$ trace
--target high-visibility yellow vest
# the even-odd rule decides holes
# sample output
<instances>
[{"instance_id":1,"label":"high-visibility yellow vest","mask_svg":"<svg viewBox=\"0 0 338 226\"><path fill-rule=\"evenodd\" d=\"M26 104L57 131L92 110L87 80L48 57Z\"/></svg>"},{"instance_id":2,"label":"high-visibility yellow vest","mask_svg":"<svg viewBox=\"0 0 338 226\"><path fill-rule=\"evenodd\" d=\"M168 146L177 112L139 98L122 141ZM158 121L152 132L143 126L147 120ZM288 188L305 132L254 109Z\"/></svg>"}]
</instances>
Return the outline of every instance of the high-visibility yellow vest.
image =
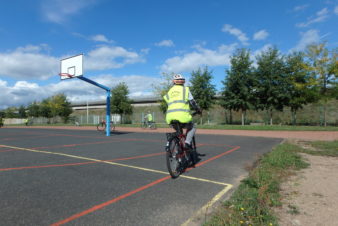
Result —
<instances>
[{"instance_id":1,"label":"high-visibility yellow vest","mask_svg":"<svg viewBox=\"0 0 338 226\"><path fill-rule=\"evenodd\" d=\"M167 102L168 106L166 117L166 121L169 125L172 120L177 120L181 122L182 123L187 123L191 121L192 121L192 117L190 113L190 109L188 99L189 91L189 87L187 87L180 85L174 85L163 98Z\"/></svg>"},{"instance_id":2,"label":"high-visibility yellow vest","mask_svg":"<svg viewBox=\"0 0 338 226\"><path fill-rule=\"evenodd\" d=\"M147 116L148 121L153 121L152 113L151 115L150 112Z\"/></svg>"}]
</instances>

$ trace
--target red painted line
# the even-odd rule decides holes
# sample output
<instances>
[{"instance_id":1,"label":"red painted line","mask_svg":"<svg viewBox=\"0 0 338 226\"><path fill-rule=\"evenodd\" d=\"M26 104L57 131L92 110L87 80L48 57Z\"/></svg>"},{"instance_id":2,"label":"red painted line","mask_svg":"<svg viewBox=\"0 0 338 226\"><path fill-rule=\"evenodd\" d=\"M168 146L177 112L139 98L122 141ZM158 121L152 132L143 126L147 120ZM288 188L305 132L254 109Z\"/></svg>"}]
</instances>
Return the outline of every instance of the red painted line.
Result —
<instances>
[{"instance_id":1,"label":"red painted line","mask_svg":"<svg viewBox=\"0 0 338 226\"><path fill-rule=\"evenodd\" d=\"M88 214L103 208L109 205L128 197L133 195L148 188L160 183L171 178L171 176L167 176L165 177L160 179L152 182L148 184L138 188L134 190L122 195L115 198L106 202L94 206L86 210L79 213L75 214L70 217L55 223L51 224L51 226L58 226L69 222Z\"/></svg>"},{"instance_id":2,"label":"red painted line","mask_svg":"<svg viewBox=\"0 0 338 226\"><path fill-rule=\"evenodd\" d=\"M29 169L43 168L56 167L62 167L67 166L82 165L89 164L93 162L86 162L84 163L77 163L61 164L48 165L42 166L28 166L24 167L10 168L4 168L0 169L0 173L2 171L4 171L18 170Z\"/></svg>"},{"instance_id":3,"label":"red painted line","mask_svg":"<svg viewBox=\"0 0 338 226\"><path fill-rule=\"evenodd\" d=\"M17 150L0 150L0 152L8 152L15 151Z\"/></svg>"},{"instance_id":4,"label":"red painted line","mask_svg":"<svg viewBox=\"0 0 338 226\"><path fill-rule=\"evenodd\" d=\"M225 152L213 157L202 162L195 165L195 167L198 167L207 163L221 157L234 151L240 148L240 146L238 146Z\"/></svg>"},{"instance_id":5,"label":"red painted line","mask_svg":"<svg viewBox=\"0 0 338 226\"><path fill-rule=\"evenodd\" d=\"M167 176L165 177L154 181L148 184L138 188L132 191L117 197L113 199L108 201L92 207L79 213L72 215L72 216L65 219L52 224L50 225L53 226L58 226L69 222L81 217L98 210L123 199L133 195L148 188L167 180L171 178L171 176ZM209 162L221 157L234 151L240 148L239 146L236 147L223 153L213 157L200 163L195 166L197 167L203 165ZM187 171L192 169L193 168L189 168Z\"/></svg>"},{"instance_id":6,"label":"red painted line","mask_svg":"<svg viewBox=\"0 0 338 226\"><path fill-rule=\"evenodd\" d=\"M17 137L13 137L0 139L0 141L7 141L12 140L10 141L17 140L28 139L37 138L41 138L53 136L57 136L57 134L51 134L36 136L30 134L28 134L32 136L19 137L15 136Z\"/></svg>"},{"instance_id":7,"label":"red painted line","mask_svg":"<svg viewBox=\"0 0 338 226\"><path fill-rule=\"evenodd\" d=\"M158 142L162 142L162 140L154 140L138 139L134 139L130 138L126 139L120 138L115 138L115 139L103 141L92 142L82 143L73 144L59 145L50 146L34 147L29 148L32 149L41 149L52 148L69 147L81 146L88 145L99 144L110 143L122 141L122 142L129 141L141 141Z\"/></svg>"},{"instance_id":8,"label":"red painted line","mask_svg":"<svg viewBox=\"0 0 338 226\"><path fill-rule=\"evenodd\" d=\"M89 164L100 163L96 161L90 161L88 162L76 163L58 164L47 165L37 166L15 167L17 168L0 168L0 172L3 171L19 170L28 169L48 168L53 167L61 167L68 166L85 165ZM111 162L127 160L142 158L150 157L155 156L166 154L163 152L159 153L157 153L144 155L131 157L121 158L109 160L101 160L104 161Z\"/></svg>"}]
</instances>

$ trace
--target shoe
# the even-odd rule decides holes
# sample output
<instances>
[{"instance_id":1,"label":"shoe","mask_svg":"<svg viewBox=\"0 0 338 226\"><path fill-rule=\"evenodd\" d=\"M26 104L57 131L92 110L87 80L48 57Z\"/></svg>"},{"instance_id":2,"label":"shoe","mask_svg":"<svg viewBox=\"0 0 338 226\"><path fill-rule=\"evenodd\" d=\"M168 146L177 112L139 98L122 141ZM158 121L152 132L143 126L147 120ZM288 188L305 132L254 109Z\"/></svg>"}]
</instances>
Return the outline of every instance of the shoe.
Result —
<instances>
[{"instance_id":1,"label":"shoe","mask_svg":"<svg viewBox=\"0 0 338 226\"><path fill-rule=\"evenodd\" d=\"M185 143L185 149L189 150L190 151L193 149L191 145L187 143Z\"/></svg>"},{"instance_id":2,"label":"shoe","mask_svg":"<svg viewBox=\"0 0 338 226\"><path fill-rule=\"evenodd\" d=\"M198 153L196 151L192 151L191 154L192 164L193 166L198 163L201 159L198 157Z\"/></svg>"}]
</instances>

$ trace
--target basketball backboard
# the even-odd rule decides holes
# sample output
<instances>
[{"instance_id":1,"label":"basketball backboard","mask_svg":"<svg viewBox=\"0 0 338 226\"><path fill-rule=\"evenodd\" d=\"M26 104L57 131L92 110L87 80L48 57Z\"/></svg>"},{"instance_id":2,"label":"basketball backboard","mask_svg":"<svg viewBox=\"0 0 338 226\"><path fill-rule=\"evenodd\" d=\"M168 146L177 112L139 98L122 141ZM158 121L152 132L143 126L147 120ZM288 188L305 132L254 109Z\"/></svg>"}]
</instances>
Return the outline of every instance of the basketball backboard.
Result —
<instances>
[{"instance_id":1,"label":"basketball backboard","mask_svg":"<svg viewBox=\"0 0 338 226\"><path fill-rule=\"evenodd\" d=\"M61 80L67 79L80 76L83 76L83 54L79 54L81 55L78 55L66 58L61 60L60 67L60 76Z\"/></svg>"}]
</instances>

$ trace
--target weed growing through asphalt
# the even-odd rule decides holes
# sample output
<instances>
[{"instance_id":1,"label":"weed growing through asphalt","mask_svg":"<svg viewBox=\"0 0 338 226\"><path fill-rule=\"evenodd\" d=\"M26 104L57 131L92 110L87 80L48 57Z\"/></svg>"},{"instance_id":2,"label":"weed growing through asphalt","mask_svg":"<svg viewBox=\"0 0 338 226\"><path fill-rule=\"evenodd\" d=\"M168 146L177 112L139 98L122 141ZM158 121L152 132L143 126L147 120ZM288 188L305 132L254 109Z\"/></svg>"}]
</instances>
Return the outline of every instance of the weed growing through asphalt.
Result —
<instances>
[{"instance_id":1,"label":"weed growing through asphalt","mask_svg":"<svg viewBox=\"0 0 338 226\"><path fill-rule=\"evenodd\" d=\"M297 152L301 151L301 148L292 144L285 143L280 145L279 145L270 152L266 154L260 159L256 168L249 172L249 176L245 179L244 179L228 201L224 202L220 209L209 221L204 224L205 226L222 225L240 226L243 225L279 225L270 207L281 206L279 190L281 182L290 174L291 170L298 170L307 167L307 163L303 161Z\"/></svg>"}]
</instances>

